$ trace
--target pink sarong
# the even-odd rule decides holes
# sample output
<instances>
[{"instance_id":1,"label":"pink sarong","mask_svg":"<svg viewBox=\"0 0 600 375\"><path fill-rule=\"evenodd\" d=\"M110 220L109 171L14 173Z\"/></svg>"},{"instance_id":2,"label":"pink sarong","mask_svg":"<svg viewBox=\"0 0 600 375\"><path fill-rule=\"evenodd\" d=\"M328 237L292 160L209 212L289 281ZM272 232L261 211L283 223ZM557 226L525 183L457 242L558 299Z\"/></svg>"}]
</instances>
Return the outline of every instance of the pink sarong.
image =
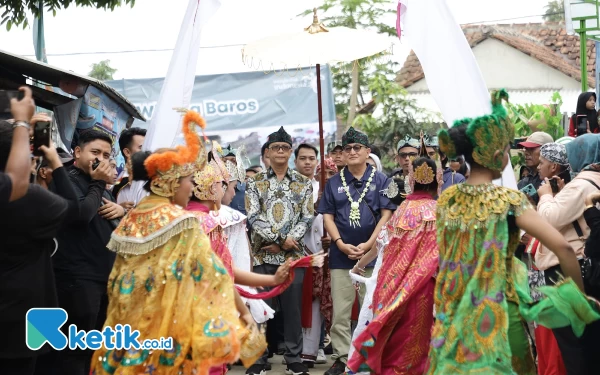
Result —
<instances>
[{"instance_id":1,"label":"pink sarong","mask_svg":"<svg viewBox=\"0 0 600 375\"><path fill-rule=\"evenodd\" d=\"M413 194L398 209L387 226L391 240L383 252L382 266L378 274L377 286L373 298L373 306L374 318L354 341L355 352L348 362L348 366L353 372L368 371L377 374L423 374L426 364L433 322L433 293L435 282L433 277L438 267L438 252L436 240L435 210L437 204L430 196Z\"/></svg>"}]
</instances>

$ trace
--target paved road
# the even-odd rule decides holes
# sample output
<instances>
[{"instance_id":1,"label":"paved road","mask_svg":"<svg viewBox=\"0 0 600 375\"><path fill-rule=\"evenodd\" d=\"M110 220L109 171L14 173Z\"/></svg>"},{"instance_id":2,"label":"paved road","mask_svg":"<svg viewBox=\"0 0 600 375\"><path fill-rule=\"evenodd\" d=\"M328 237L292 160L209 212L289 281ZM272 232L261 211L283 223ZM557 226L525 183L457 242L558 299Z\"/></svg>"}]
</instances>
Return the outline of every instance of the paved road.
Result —
<instances>
[{"instance_id":1,"label":"paved road","mask_svg":"<svg viewBox=\"0 0 600 375\"><path fill-rule=\"evenodd\" d=\"M274 357L268 360L272 363L272 370L266 373L268 375L284 375L285 373L286 366L281 363L283 357L275 355ZM310 370L311 375L323 375L329 368L333 363L328 355L328 364L315 365L315 367ZM231 370L226 374L231 375L241 375L245 374L245 369L241 366L233 366Z\"/></svg>"}]
</instances>

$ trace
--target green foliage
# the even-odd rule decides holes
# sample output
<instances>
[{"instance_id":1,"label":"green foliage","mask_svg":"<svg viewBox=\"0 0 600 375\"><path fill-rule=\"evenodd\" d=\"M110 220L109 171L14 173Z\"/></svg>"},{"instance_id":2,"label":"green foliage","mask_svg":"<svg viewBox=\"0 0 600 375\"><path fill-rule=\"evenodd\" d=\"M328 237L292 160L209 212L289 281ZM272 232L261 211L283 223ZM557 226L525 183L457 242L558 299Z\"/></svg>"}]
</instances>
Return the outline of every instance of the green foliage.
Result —
<instances>
[{"instance_id":1,"label":"green foliage","mask_svg":"<svg viewBox=\"0 0 600 375\"><path fill-rule=\"evenodd\" d=\"M417 138L422 129L424 133L434 136L440 128L440 124L433 121L431 115L427 115L422 109L417 106L415 101L407 97L407 91L389 77L394 77L394 71L387 65L380 65L368 80L368 89L377 106L376 110L369 114L359 114L354 121L355 125L367 134L371 142L380 148L382 152L382 163L385 169L392 169L397 166L394 160L396 143L407 134Z\"/></svg>"},{"instance_id":2,"label":"green foliage","mask_svg":"<svg viewBox=\"0 0 600 375\"><path fill-rule=\"evenodd\" d=\"M86 7L93 7L98 9L109 10L113 11L117 7L121 6L124 3L133 7L136 0L45 0L0 0L0 10L4 10L1 16L0 25L6 24L6 27L9 32L12 26L23 26L24 29L30 24L26 16L27 11L31 12L35 18L40 15L40 2L46 12L51 12L55 17L58 10L65 9L72 5Z\"/></svg>"},{"instance_id":3,"label":"green foliage","mask_svg":"<svg viewBox=\"0 0 600 375\"><path fill-rule=\"evenodd\" d=\"M555 22L559 22L564 20L564 2L561 0L550 0L545 7L546 11L543 17L544 21Z\"/></svg>"},{"instance_id":4,"label":"green foliage","mask_svg":"<svg viewBox=\"0 0 600 375\"><path fill-rule=\"evenodd\" d=\"M564 136L564 129L561 123L562 119L562 115L560 112L560 108L563 102L560 94L556 91L551 98L549 104L527 104L523 105L507 104L509 115L515 126L515 137L524 137L530 135L532 132L531 126L535 126L537 130L546 132L556 139L560 138Z\"/></svg>"},{"instance_id":5,"label":"green foliage","mask_svg":"<svg viewBox=\"0 0 600 375\"><path fill-rule=\"evenodd\" d=\"M381 20L383 16L395 14L395 2L391 0L324 0L322 5L318 9L319 20L327 27L345 27L359 29L367 29L392 36L396 35L395 27ZM362 93L368 91L369 79L374 73L371 63L379 59L371 57L352 62L332 66L334 95L335 100L336 114L346 120L348 116L350 99L352 91L351 82L352 69L359 68L359 97L358 103L364 105ZM313 13L312 9L304 11L301 16L309 15ZM391 69L395 64L389 60L388 65ZM352 48L351 42L347 48Z\"/></svg>"},{"instance_id":6,"label":"green foliage","mask_svg":"<svg viewBox=\"0 0 600 375\"><path fill-rule=\"evenodd\" d=\"M114 74L118 70L113 68L109 65L111 60L104 60L97 63L91 65L92 70L88 74L88 76L96 79L101 81L112 80Z\"/></svg>"}]
</instances>

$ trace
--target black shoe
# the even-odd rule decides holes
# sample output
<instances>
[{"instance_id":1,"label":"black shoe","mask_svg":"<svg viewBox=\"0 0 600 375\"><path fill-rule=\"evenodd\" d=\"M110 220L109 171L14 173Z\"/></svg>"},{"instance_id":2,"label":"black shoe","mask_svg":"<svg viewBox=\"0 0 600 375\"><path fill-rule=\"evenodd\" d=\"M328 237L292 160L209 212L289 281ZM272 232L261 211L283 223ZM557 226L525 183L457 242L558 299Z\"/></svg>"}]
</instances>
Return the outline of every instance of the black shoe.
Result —
<instances>
[{"instance_id":1,"label":"black shoe","mask_svg":"<svg viewBox=\"0 0 600 375\"><path fill-rule=\"evenodd\" d=\"M340 375L344 373L346 365L341 361L338 358L334 363L331 368L324 373L324 375Z\"/></svg>"},{"instance_id":2,"label":"black shoe","mask_svg":"<svg viewBox=\"0 0 600 375\"><path fill-rule=\"evenodd\" d=\"M269 362L268 361L265 365L265 371L271 371L272 369L272 364Z\"/></svg>"},{"instance_id":3,"label":"black shoe","mask_svg":"<svg viewBox=\"0 0 600 375\"><path fill-rule=\"evenodd\" d=\"M327 355L331 355L333 354L333 350L331 342L330 344L325 347L324 349L324 353Z\"/></svg>"},{"instance_id":4,"label":"black shoe","mask_svg":"<svg viewBox=\"0 0 600 375\"><path fill-rule=\"evenodd\" d=\"M314 368L315 364L315 362L314 361L304 360L303 359L302 364L304 364L307 368L311 369L309 368Z\"/></svg>"},{"instance_id":5,"label":"black shoe","mask_svg":"<svg viewBox=\"0 0 600 375\"><path fill-rule=\"evenodd\" d=\"M245 374L248 375L265 375L266 373L265 365L257 364L255 364L248 368Z\"/></svg>"},{"instance_id":6,"label":"black shoe","mask_svg":"<svg viewBox=\"0 0 600 375\"><path fill-rule=\"evenodd\" d=\"M307 367L307 366L300 362L293 362L295 363L288 364L286 369L285 371L286 375L309 375L309 371Z\"/></svg>"}]
</instances>

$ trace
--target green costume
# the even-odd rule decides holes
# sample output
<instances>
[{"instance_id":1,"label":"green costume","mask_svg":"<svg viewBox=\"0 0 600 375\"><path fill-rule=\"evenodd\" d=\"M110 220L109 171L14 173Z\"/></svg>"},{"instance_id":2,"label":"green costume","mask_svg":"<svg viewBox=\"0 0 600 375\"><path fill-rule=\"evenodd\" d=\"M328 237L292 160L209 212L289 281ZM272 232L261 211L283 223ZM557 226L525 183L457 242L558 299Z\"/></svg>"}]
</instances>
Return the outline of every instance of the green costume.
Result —
<instances>
[{"instance_id":1,"label":"green costume","mask_svg":"<svg viewBox=\"0 0 600 375\"><path fill-rule=\"evenodd\" d=\"M532 207L525 195L517 191L490 183L475 186L465 184L455 185L442 192L437 204L437 234L439 253L439 270L435 292L436 321L433 332L429 356L430 365L427 374L434 375L479 374L484 375L537 374L524 326L525 321L535 321L549 329L570 326L579 337L586 325L600 318L597 305L587 299L570 279L551 287L543 287L539 290L546 297L534 305L529 293L526 266L513 256L519 241L519 230L515 219ZM473 159L480 165L492 170L502 171L502 157L513 133L513 128L500 101L508 96L505 91L493 92L493 113L479 118L461 120L462 126L467 125L466 134L473 147ZM440 133L440 148L450 159L456 155L456 148L448 131L443 129Z\"/></svg>"}]
</instances>

